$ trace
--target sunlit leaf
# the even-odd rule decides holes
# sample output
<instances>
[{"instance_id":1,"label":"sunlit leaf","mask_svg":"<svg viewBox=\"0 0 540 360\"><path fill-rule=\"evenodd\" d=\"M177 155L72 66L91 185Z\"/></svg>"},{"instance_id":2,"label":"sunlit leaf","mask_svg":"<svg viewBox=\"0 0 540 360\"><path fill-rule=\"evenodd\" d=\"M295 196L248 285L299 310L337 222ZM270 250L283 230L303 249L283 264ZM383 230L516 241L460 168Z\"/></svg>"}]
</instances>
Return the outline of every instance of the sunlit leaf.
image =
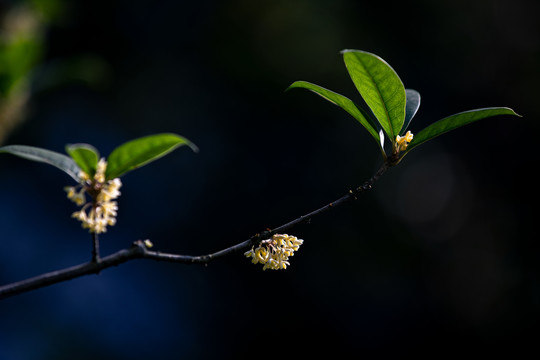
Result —
<instances>
[{"instance_id":1,"label":"sunlit leaf","mask_svg":"<svg viewBox=\"0 0 540 360\"><path fill-rule=\"evenodd\" d=\"M150 135L127 142L114 149L107 159L106 179L111 179L122 176L127 172L140 167L160 158L181 146L188 145L193 151L198 152L197 147L187 139L175 134L165 133L162 134Z\"/></svg>"},{"instance_id":2,"label":"sunlit leaf","mask_svg":"<svg viewBox=\"0 0 540 360\"><path fill-rule=\"evenodd\" d=\"M36 147L21 145L8 145L0 148L0 153L7 153L21 157L30 160L49 164L58 168L66 173L78 182L80 169L79 167L72 158L66 155L52 151Z\"/></svg>"},{"instance_id":3,"label":"sunlit leaf","mask_svg":"<svg viewBox=\"0 0 540 360\"><path fill-rule=\"evenodd\" d=\"M370 122L368 116L348 98L332 91L311 83L304 81L295 81L287 90L294 88L302 88L307 89L319 95L330 102L340 107L354 117L373 137L379 143L379 135Z\"/></svg>"},{"instance_id":4,"label":"sunlit leaf","mask_svg":"<svg viewBox=\"0 0 540 360\"><path fill-rule=\"evenodd\" d=\"M76 143L78 144L68 144L66 147L66 151L81 169L92 178L94 176L99 158L99 154L97 150L92 146L88 144Z\"/></svg>"},{"instance_id":5,"label":"sunlit leaf","mask_svg":"<svg viewBox=\"0 0 540 360\"><path fill-rule=\"evenodd\" d=\"M467 111L452 115L442 119L428 126L419 132L415 134L412 141L407 148L407 152L419 145L440 135L447 132L471 123L483 119L499 115L509 115L520 116L511 109L506 107L494 107L492 108L484 108Z\"/></svg>"},{"instance_id":6,"label":"sunlit leaf","mask_svg":"<svg viewBox=\"0 0 540 360\"><path fill-rule=\"evenodd\" d=\"M357 89L366 103L380 123L383 129L392 141L395 141L395 137L399 134L405 119L406 96L405 89L401 80L397 74L386 61L376 55L367 52L356 50L344 50L343 53L345 63L350 76Z\"/></svg>"}]
</instances>

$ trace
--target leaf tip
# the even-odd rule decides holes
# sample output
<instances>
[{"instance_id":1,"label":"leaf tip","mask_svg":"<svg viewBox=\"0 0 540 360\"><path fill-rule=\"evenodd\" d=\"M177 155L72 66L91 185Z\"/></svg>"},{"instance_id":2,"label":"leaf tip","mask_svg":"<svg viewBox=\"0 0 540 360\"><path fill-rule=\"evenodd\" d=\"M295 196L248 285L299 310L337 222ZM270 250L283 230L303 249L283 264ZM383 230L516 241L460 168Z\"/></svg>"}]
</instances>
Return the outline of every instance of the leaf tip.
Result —
<instances>
[{"instance_id":1,"label":"leaf tip","mask_svg":"<svg viewBox=\"0 0 540 360\"><path fill-rule=\"evenodd\" d=\"M521 118L524 116L522 115L517 113L512 109L510 108L508 109L514 113L512 114Z\"/></svg>"},{"instance_id":2,"label":"leaf tip","mask_svg":"<svg viewBox=\"0 0 540 360\"><path fill-rule=\"evenodd\" d=\"M199 153L200 150L199 149L194 143L190 142L189 141L188 145L192 150L195 153Z\"/></svg>"},{"instance_id":3,"label":"leaf tip","mask_svg":"<svg viewBox=\"0 0 540 360\"><path fill-rule=\"evenodd\" d=\"M284 91L285 92L289 91L289 90L297 88L302 87L301 84L307 83L304 81L294 81L292 84L287 87Z\"/></svg>"},{"instance_id":4,"label":"leaf tip","mask_svg":"<svg viewBox=\"0 0 540 360\"><path fill-rule=\"evenodd\" d=\"M497 108L493 107L494 108L485 108L488 109L499 109L505 111L503 112L502 112L498 115L508 115L520 117L520 118L524 116L520 114L519 114L509 107L501 107Z\"/></svg>"}]
</instances>

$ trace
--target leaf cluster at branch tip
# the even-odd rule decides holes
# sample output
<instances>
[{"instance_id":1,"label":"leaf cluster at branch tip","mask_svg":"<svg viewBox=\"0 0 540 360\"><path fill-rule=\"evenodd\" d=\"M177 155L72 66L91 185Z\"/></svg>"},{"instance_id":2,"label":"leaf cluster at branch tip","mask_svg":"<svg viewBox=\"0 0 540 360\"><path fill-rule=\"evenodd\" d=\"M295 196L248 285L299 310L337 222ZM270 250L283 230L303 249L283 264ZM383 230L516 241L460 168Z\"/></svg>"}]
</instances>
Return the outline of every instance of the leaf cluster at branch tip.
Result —
<instances>
[{"instance_id":1,"label":"leaf cluster at branch tip","mask_svg":"<svg viewBox=\"0 0 540 360\"><path fill-rule=\"evenodd\" d=\"M418 91L411 89L406 89L398 75L388 63L377 55L368 52L357 50L342 50L343 57L348 73L361 97L363 103L359 104L342 95L309 82L303 81L297 81L291 84L287 90L294 88L303 88L311 91L343 109L356 119L376 141L385 160L389 157L384 148L384 137L389 139L393 149L392 158L392 164L396 164L406 154L415 147L444 133L476 121L486 118L499 115L508 115L519 116L512 109L505 107L482 108L463 112L447 117L432 124L412 136L410 132L411 144L397 146L397 139L403 139L413 118L416 114L420 105L420 95Z\"/></svg>"}]
</instances>

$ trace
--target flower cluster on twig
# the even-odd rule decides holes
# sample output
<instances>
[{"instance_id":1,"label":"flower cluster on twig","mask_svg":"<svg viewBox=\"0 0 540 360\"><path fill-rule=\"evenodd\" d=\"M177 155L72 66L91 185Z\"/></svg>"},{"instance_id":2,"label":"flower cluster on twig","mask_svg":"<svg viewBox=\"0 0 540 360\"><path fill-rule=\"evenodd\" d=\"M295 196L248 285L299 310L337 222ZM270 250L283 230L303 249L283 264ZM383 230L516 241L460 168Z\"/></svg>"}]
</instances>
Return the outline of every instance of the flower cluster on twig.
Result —
<instances>
[{"instance_id":1,"label":"flower cluster on twig","mask_svg":"<svg viewBox=\"0 0 540 360\"><path fill-rule=\"evenodd\" d=\"M97 170L92 178L82 170L79 175L81 181L80 185L64 187L67 193L67 197L78 205L83 207L78 211L74 212L71 216L82 222L82 227L89 230L89 232L98 234L106 232L106 227L115 225L118 206L116 201L113 201L121 194L119 190L122 184L119 178L106 181L105 174L107 163L104 159L100 159L97 165ZM90 202L86 202L85 192L93 199Z\"/></svg>"},{"instance_id":2,"label":"flower cluster on twig","mask_svg":"<svg viewBox=\"0 0 540 360\"><path fill-rule=\"evenodd\" d=\"M271 239L262 241L257 248L253 248L249 251L245 252L244 255L252 258L252 263L256 264L259 263L264 264L263 270L270 269L275 270L286 269L289 264L289 257L294 255L294 252L298 250L303 241L302 239L297 239L296 237L285 234L274 234Z\"/></svg>"}]
</instances>

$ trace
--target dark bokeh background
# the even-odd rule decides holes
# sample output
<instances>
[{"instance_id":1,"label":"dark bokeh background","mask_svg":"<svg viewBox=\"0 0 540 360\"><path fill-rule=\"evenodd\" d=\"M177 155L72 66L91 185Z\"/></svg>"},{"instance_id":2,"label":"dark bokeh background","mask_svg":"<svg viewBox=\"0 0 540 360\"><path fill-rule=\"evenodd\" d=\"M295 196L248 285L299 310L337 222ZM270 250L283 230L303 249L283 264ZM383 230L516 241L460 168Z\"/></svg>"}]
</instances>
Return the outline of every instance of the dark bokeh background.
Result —
<instances>
[{"instance_id":1,"label":"dark bokeh background","mask_svg":"<svg viewBox=\"0 0 540 360\"><path fill-rule=\"evenodd\" d=\"M283 92L295 80L308 80L354 98L358 98L338 51L350 47L377 53L391 64L407 86L422 93L422 105L411 127L413 132L442 117L465 110L491 106L510 106L525 117L500 117L483 121L439 138L415 150L362 198L290 232L306 240L287 271L265 272L238 254L203 267L138 260L89 276L3 300L0 304L0 359L137 359L208 358L231 359L308 353L358 354L434 349L441 353L472 346L488 351L519 342L522 347L536 336L540 306L539 246L536 231L536 183L540 46L539 3L525 0L475 1L408 1L397 5L373 1L272 0L180 1L70 1L61 20L47 28L45 64L80 55L97 59L103 78L95 85L77 82L39 89L39 80L47 77L47 65L39 69L30 116L4 142L8 144L26 144L61 151L67 142L93 143L105 155L125 140L158 132L174 132L189 138L201 148L197 155L185 148L124 177L118 224L102 237L102 254L112 253L138 239L152 239L157 250L186 254L204 254L235 244L268 227L274 227L334 200L372 175L382 161L374 143L357 122L340 109L303 90ZM89 260L91 239L70 216L75 209L62 190L72 179L52 168L5 155L0 158L0 283L8 283Z\"/></svg>"}]
</instances>

